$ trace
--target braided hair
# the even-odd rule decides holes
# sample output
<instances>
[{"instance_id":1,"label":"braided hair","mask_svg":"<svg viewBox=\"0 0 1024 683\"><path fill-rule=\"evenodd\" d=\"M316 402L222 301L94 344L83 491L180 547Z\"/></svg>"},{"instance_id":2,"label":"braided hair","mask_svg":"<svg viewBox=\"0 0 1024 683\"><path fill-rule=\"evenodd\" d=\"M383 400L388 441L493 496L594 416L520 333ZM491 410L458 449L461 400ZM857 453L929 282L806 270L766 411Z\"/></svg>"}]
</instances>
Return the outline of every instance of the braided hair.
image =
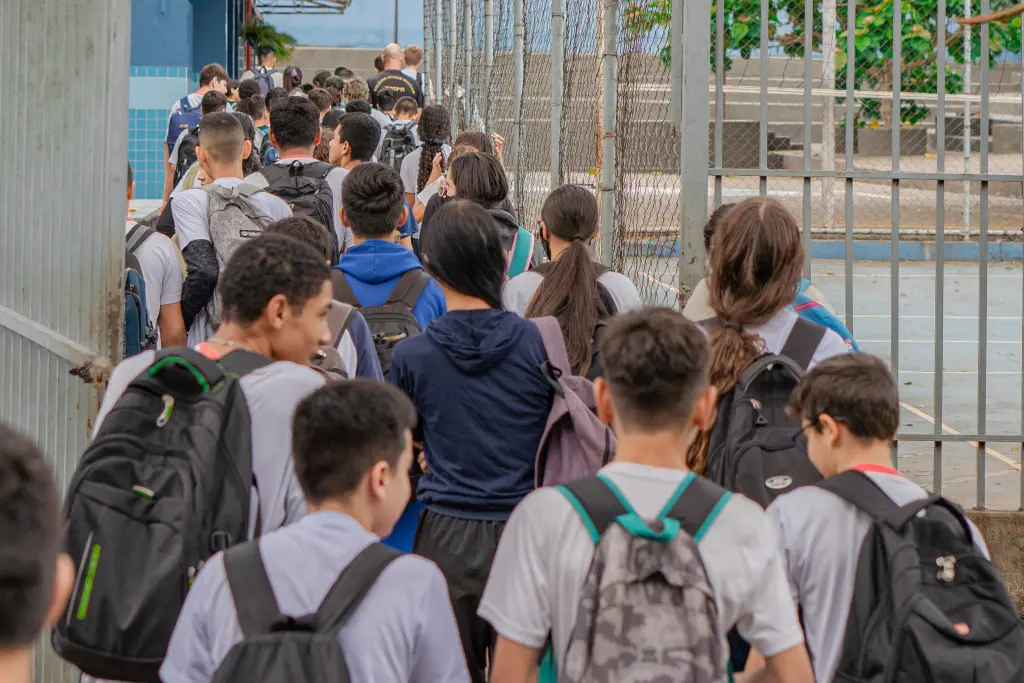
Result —
<instances>
[{"instance_id":1,"label":"braided hair","mask_svg":"<svg viewBox=\"0 0 1024 683\"><path fill-rule=\"evenodd\" d=\"M420 138L424 141L420 154L417 181L417 193L421 192L427 184L431 174L434 156L442 151L442 147L451 141L451 120L448 110L440 105L428 105L423 109L418 126Z\"/></svg>"}]
</instances>

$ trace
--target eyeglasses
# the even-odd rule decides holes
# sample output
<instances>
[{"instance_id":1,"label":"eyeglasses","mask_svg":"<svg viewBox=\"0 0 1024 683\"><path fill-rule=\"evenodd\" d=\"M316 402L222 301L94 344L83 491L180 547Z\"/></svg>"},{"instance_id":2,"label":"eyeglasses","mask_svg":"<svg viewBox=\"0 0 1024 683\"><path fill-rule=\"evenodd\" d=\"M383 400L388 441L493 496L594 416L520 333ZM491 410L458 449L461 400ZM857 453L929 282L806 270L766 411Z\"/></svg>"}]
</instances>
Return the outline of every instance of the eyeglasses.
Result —
<instances>
[{"instance_id":1,"label":"eyeglasses","mask_svg":"<svg viewBox=\"0 0 1024 683\"><path fill-rule=\"evenodd\" d=\"M793 444L796 451L805 457L809 456L807 442L807 438L806 434L807 430L812 428L817 430L821 425L820 415L812 421L795 432L792 437ZM845 418L839 417L831 417L836 423L845 423Z\"/></svg>"}]
</instances>

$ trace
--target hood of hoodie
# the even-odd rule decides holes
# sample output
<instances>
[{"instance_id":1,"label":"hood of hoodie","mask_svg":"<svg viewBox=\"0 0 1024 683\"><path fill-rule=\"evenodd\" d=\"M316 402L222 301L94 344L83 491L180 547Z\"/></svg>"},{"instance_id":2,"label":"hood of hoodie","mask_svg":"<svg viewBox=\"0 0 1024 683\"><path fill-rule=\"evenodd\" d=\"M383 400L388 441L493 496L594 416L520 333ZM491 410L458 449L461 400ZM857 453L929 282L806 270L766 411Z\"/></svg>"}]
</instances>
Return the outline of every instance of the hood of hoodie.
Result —
<instances>
[{"instance_id":1,"label":"hood of hoodie","mask_svg":"<svg viewBox=\"0 0 1024 683\"><path fill-rule=\"evenodd\" d=\"M501 235L503 246L506 250L510 250L519 227L518 223L513 215L502 209L490 209L489 212L502 230Z\"/></svg>"},{"instance_id":2,"label":"hood of hoodie","mask_svg":"<svg viewBox=\"0 0 1024 683\"><path fill-rule=\"evenodd\" d=\"M415 254L401 245L383 240L370 240L349 249L344 253L337 268L366 284L377 284L397 278L407 271L423 267Z\"/></svg>"},{"instance_id":3,"label":"hood of hoodie","mask_svg":"<svg viewBox=\"0 0 1024 683\"><path fill-rule=\"evenodd\" d=\"M454 364L465 374L482 374L504 359L513 350L523 334L523 320L513 313L494 309L469 311L453 311L430 323L425 334L441 347Z\"/></svg>"}]
</instances>

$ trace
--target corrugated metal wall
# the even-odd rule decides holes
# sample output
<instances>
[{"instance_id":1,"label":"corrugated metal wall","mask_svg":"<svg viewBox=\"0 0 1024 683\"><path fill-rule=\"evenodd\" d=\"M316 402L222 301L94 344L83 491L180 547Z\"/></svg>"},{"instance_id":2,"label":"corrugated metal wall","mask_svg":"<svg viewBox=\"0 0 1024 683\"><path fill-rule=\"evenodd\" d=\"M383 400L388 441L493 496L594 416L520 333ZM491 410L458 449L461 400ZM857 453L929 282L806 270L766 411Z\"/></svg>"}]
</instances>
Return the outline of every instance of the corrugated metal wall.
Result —
<instances>
[{"instance_id":1,"label":"corrugated metal wall","mask_svg":"<svg viewBox=\"0 0 1024 683\"><path fill-rule=\"evenodd\" d=\"M52 461L62 488L84 446L100 399L100 390L69 373L84 363L116 357L122 316L119 274L123 264L127 142L129 54L131 0L0 0L0 126L4 141L0 175L0 417L36 438ZM60 664L47 644L38 647L36 681L77 681L77 674Z\"/></svg>"}]
</instances>

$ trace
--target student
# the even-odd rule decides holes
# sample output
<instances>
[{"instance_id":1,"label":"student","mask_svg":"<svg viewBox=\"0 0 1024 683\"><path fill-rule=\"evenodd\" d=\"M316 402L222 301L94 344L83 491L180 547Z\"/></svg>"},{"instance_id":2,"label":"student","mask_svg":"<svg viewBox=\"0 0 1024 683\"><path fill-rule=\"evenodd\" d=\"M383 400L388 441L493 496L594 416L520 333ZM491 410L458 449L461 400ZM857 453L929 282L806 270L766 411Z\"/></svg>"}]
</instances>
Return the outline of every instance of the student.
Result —
<instances>
[{"instance_id":1,"label":"student","mask_svg":"<svg viewBox=\"0 0 1024 683\"><path fill-rule=\"evenodd\" d=\"M356 100L348 100L345 107L345 113L360 113L372 116L373 109L368 101L364 99L360 99Z\"/></svg>"},{"instance_id":2,"label":"student","mask_svg":"<svg viewBox=\"0 0 1024 683\"><path fill-rule=\"evenodd\" d=\"M279 159L273 166L279 167L272 172L265 167L263 171L247 176L245 181L259 187L266 188L272 185L268 175L277 180L280 176L287 182L288 168L297 162L302 166L305 177L323 179L322 190L330 191L332 212L329 219L342 251L351 246L351 236L347 235L340 217L341 195L341 185L346 172L339 168L329 169L313 157L314 149L320 140L321 132L319 113L314 105L306 98L291 97L275 105L270 114L271 126L270 135L272 144L279 152ZM311 216L326 225L329 220L326 216Z\"/></svg>"},{"instance_id":3,"label":"student","mask_svg":"<svg viewBox=\"0 0 1024 683\"><path fill-rule=\"evenodd\" d=\"M226 94L227 100L227 107L229 111L234 111L240 99L239 89L240 81L231 79L229 82Z\"/></svg>"},{"instance_id":4,"label":"student","mask_svg":"<svg viewBox=\"0 0 1024 683\"><path fill-rule=\"evenodd\" d=\"M375 154L376 159L386 163L382 155L382 150L384 142L384 138L391 134L401 140L407 130L411 138L411 147L406 147L405 157L421 145L417 135L417 122L419 111L415 101L408 97L401 97L387 113L390 119L389 123L382 125L382 135ZM390 91L383 91L379 96L379 101L386 102L386 97ZM400 171L402 158L395 160Z\"/></svg>"},{"instance_id":5,"label":"student","mask_svg":"<svg viewBox=\"0 0 1024 683\"><path fill-rule=\"evenodd\" d=\"M30 683L33 679L34 648L41 631L49 629L62 617L75 581L75 567L70 557L63 552L63 522L60 498L51 468L36 445L7 425L0 421L0 556L3 587L0 591L0 681L7 683ZM451 638L457 642L456 634L452 631Z\"/></svg>"},{"instance_id":6,"label":"student","mask_svg":"<svg viewBox=\"0 0 1024 683\"><path fill-rule=\"evenodd\" d=\"M718 392L708 384L709 351L703 331L671 309L653 308L624 314L611 322L602 349L605 376L594 383L600 419L612 425L618 440L615 459L599 475L612 482L641 519L653 519L693 476L684 459L689 443L709 424ZM557 488L541 488L527 497L515 510L504 529L478 613L494 626L499 636L491 670L491 683L525 683L536 679L539 663L549 638L555 667L563 671L567 646L577 618L584 581L596 549L590 534L569 499ZM793 683L814 683L796 609L787 593L787 581L771 525L761 508L741 496L730 496L697 544L717 606L721 634L735 625L767 657L767 676L758 680Z\"/></svg>"},{"instance_id":7,"label":"student","mask_svg":"<svg viewBox=\"0 0 1024 683\"><path fill-rule=\"evenodd\" d=\"M494 641L494 632L476 613L500 534L513 507L534 488L534 463L554 393L540 366L548 360L538 327L501 307L500 291L505 275L505 260L500 238L488 213L474 203L458 201L443 206L434 219L434 226L421 242L427 271L439 284L445 298L447 314L429 324L423 335L398 342L392 355L390 381L413 398L418 414L417 440L424 444L425 472L418 485L418 499L425 507L416 536L414 552L438 563L447 580L473 682L484 683L487 654Z\"/></svg>"},{"instance_id":8,"label":"student","mask_svg":"<svg viewBox=\"0 0 1024 683\"><path fill-rule=\"evenodd\" d=\"M321 127L325 129L329 129L333 132L336 129L341 117L346 113L344 111L335 109L327 113L321 122Z\"/></svg>"},{"instance_id":9,"label":"student","mask_svg":"<svg viewBox=\"0 0 1024 683\"><path fill-rule=\"evenodd\" d=\"M447 193L443 198L438 191L448 167L455 158L470 151L492 153L499 157L497 141L505 142L502 137L495 134L490 135L477 131L464 131L455 139L453 151L446 160L439 155L435 155L430 175L426 186L416 197L415 211L417 220L421 222L421 232L441 203L453 195ZM499 207L510 214L514 214L515 210L508 197Z\"/></svg>"},{"instance_id":10,"label":"student","mask_svg":"<svg viewBox=\"0 0 1024 683\"><path fill-rule=\"evenodd\" d=\"M168 131L164 148L164 157L165 179L162 197L161 210L165 207L174 186L174 177L175 169L168 160L179 136L198 124L201 118L200 109L204 95L212 90L222 94L226 93L229 77L224 67L218 64L209 64L200 71L199 90L172 104L168 118Z\"/></svg>"},{"instance_id":11,"label":"student","mask_svg":"<svg viewBox=\"0 0 1024 683\"><path fill-rule=\"evenodd\" d=\"M188 331L188 345L193 346L206 340L213 331L207 323L206 306L213 298L224 263L219 263L209 228L208 204L209 198L207 190L195 189L183 192L175 198L170 207L183 256L186 260L188 273L182 288L182 312ZM245 139L242 126L232 114L222 113L208 116L200 127L199 162L211 183L229 189L242 184L244 158L251 152L251 147ZM283 201L265 192L257 192L248 199L253 206L265 214L267 223L291 216L291 210Z\"/></svg>"},{"instance_id":12,"label":"student","mask_svg":"<svg viewBox=\"0 0 1024 683\"><path fill-rule=\"evenodd\" d=\"M509 277L514 277L524 271L542 265L545 257L541 244L534 240L528 259L524 258L519 262L518 249L522 244L524 236L532 240L532 236L521 228L513 215L501 207L507 199L509 187L505 170L494 155L476 151L461 156L451 162L447 176L447 194L456 198L471 201L488 210L494 221L498 225L504 248L508 255Z\"/></svg>"},{"instance_id":13,"label":"student","mask_svg":"<svg viewBox=\"0 0 1024 683\"><path fill-rule=\"evenodd\" d=\"M338 352L350 377L362 377L370 379L383 380L383 374L376 354L371 332L361 313L354 309L350 314L337 347ZM281 234L295 239L312 247L330 263L332 258L332 245L327 228L310 218L303 216L296 216L273 222L264 230L264 234Z\"/></svg>"},{"instance_id":14,"label":"student","mask_svg":"<svg viewBox=\"0 0 1024 683\"><path fill-rule=\"evenodd\" d=\"M318 109L320 116L320 121L322 121L325 115L330 112L333 106L333 98L327 90L320 88L316 88L309 93L309 99Z\"/></svg>"},{"instance_id":15,"label":"student","mask_svg":"<svg viewBox=\"0 0 1024 683\"><path fill-rule=\"evenodd\" d=\"M409 497L408 472L413 463L411 432L416 416L408 400L390 386L364 380L329 384L308 397L296 408L293 434L295 470L310 512L299 523L258 539L259 553L278 609L285 615L299 617L316 612L332 584L359 553L389 533ZM444 581L436 566L413 554L397 557L381 572L363 602L341 628L338 638L352 680L404 683L464 683L468 678ZM160 678L166 683L208 683L235 644L243 640L222 553L212 557L190 591L170 643Z\"/></svg>"},{"instance_id":16,"label":"student","mask_svg":"<svg viewBox=\"0 0 1024 683\"><path fill-rule=\"evenodd\" d=\"M422 89L417 85L416 80L401 72L404 52L399 45L392 43L386 47L381 58L381 70L367 81L370 92L370 101L372 105L377 105L376 96L384 87L393 90L399 95L412 97L420 107L424 107L424 95Z\"/></svg>"},{"instance_id":17,"label":"student","mask_svg":"<svg viewBox=\"0 0 1024 683\"><path fill-rule=\"evenodd\" d=\"M263 97L255 96L240 102L237 112L246 113L251 117L255 128L254 151L262 164L262 158L266 148L270 147L269 138L269 117Z\"/></svg>"},{"instance_id":18,"label":"student","mask_svg":"<svg viewBox=\"0 0 1024 683\"><path fill-rule=\"evenodd\" d=\"M199 125L179 136L168 158L168 164L175 168L173 181L174 179L176 190L196 161L195 156L195 149L198 142L198 133ZM202 119L211 114L227 111L227 100L224 94L217 91L210 91L203 96L201 104ZM191 189L193 183L191 182L183 189Z\"/></svg>"},{"instance_id":19,"label":"student","mask_svg":"<svg viewBox=\"0 0 1024 683\"><path fill-rule=\"evenodd\" d=\"M328 79L332 77L331 72L326 70L319 70L314 76L312 80L312 85L318 89L326 89Z\"/></svg>"},{"instance_id":20,"label":"student","mask_svg":"<svg viewBox=\"0 0 1024 683\"><path fill-rule=\"evenodd\" d=\"M260 92L265 94L272 88L280 88L283 84L283 74L276 69L277 61L277 54L271 46L260 46L257 51L258 65L254 71L246 71L241 76L242 80L251 78L257 81L260 87Z\"/></svg>"},{"instance_id":21,"label":"student","mask_svg":"<svg viewBox=\"0 0 1024 683\"><path fill-rule=\"evenodd\" d=\"M248 78L240 81L238 89L239 100L240 102L248 100L253 97L260 97L262 100L262 94L259 87L259 83L254 78Z\"/></svg>"},{"instance_id":22,"label":"student","mask_svg":"<svg viewBox=\"0 0 1024 683\"><path fill-rule=\"evenodd\" d=\"M374 59L374 66L376 74L380 74L385 68L383 55L377 55Z\"/></svg>"},{"instance_id":23,"label":"student","mask_svg":"<svg viewBox=\"0 0 1024 683\"><path fill-rule=\"evenodd\" d=\"M293 65L286 68L284 72L282 86L290 98L291 97L297 96L304 97L307 95L303 89L303 75L302 70L298 67Z\"/></svg>"},{"instance_id":24,"label":"student","mask_svg":"<svg viewBox=\"0 0 1024 683\"><path fill-rule=\"evenodd\" d=\"M414 80L417 86L424 96L424 102L429 102L433 101L433 94L429 76L421 71L424 54L423 48L416 45L409 45L404 52L404 62L406 66L402 69L402 73Z\"/></svg>"},{"instance_id":25,"label":"student","mask_svg":"<svg viewBox=\"0 0 1024 683\"><path fill-rule=\"evenodd\" d=\"M321 126L321 136L319 141L314 149L313 157L316 161L329 163L330 157L330 149L334 136L334 130L325 126Z\"/></svg>"},{"instance_id":26,"label":"student","mask_svg":"<svg viewBox=\"0 0 1024 683\"><path fill-rule=\"evenodd\" d=\"M389 127L394 123L393 112L395 106L400 98L399 94L389 88L383 88L376 96L376 101L372 115L380 124L383 129Z\"/></svg>"},{"instance_id":27,"label":"student","mask_svg":"<svg viewBox=\"0 0 1024 683\"><path fill-rule=\"evenodd\" d=\"M356 74L351 70L343 66L338 66L333 73L347 83L347 82L357 79Z\"/></svg>"},{"instance_id":28,"label":"student","mask_svg":"<svg viewBox=\"0 0 1024 683\"><path fill-rule=\"evenodd\" d=\"M529 318L552 316L558 318L566 343L569 360L574 372L592 379L600 376L601 368L598 351L599 343L605 332L604 322L613 315L642 307L643 303L633 282L626 276L602 267L590 258L589 247L599 228L597 203L591 191L578 185L563 185L550 193L542 206L540 223L541 243L550 261L537 268L513 277L503 289L502 297L506 309Z\"/></svg>"},{"instance_id":29,"label":"student","mask_svg":"<svg viewBox=\"0 0 1024 683\"><path fill-rule=\"evenodd\" d=\"M891 502L901 506L926 497L927 492L892 468L892 443L900 423L900 408L897 384L882 360L859 353L827 359L805 376L791 398L790 410L801 419L809 458L826 478L852 470L862 472ZM871 515L840 498L836 493L809 485L780 497L768 509L768 516L774 523L793 594L800 607L817 681L833 681L841 657L862 545L872 523ZM979 530L971 524L972 537L978 550L988 558L988 552Z\"/></svg>"},{"instance_id":30,"label":"student","mask_svg":"<svg viewBox=\"0 0 1024 683\"><path fill-rule=\"evenodd\" d=\"M820 291L806 278L801 278L796 298L793 303L795 309L801 316L831 329L842 337L850 350L857 351L858 347L852 335L843 323L836 317L833 309ZM710 308L707 278L703 278L698 283L694 291L688 300L682 312L689 319L698 322L715 317L714 311ZM710 254L712 238L721 220L736 204L727 203L720 206L711 214L704 228L704 241L706 254Z\"/></svg>"},{"instance_id":31,"label":"student","mask_svg":"<svg viewBox=\"0 0 1024 683\"><path fill-rule=\"evenodd\" d=\"M356 78L345 82L343 93L346 103L356 100L365 100L370 101L369 88L365 80Z\"/></svg>"},{"instance_id":32,"label":"student","mask_svg":"<svg viewBox=\"0 0 1024 683\"><path fill-rule=\"evenodd\" d=\"M158 349L162 346L170 347L183 346L186 341L186 330L180 306L183 277L178 250L169 238L158 232L153 232L139 245L133 255L138 259L146 286L146 303L151 322L157 330ZM129 162L128 171L127 201L129 206L134 196L135 186L132 167ZM126 237L139 224L128 218L125 225Z\"/></svg>"},{"instance_id":33,"label":"student","mask_svg":"<svg viewBox=\"0 0 1024 683\"><path fill-rule=\"evenodd\" d=\"M400 171L404 186L407 203L414 204L417 194L421 192L429 182L435 161L435 156L441 154L441 166L451 153L451 118L446 108L440 105L430 105L423 108L419 118L418 135L423 144L404 158Z\"/></svg>"}]
</instances>

